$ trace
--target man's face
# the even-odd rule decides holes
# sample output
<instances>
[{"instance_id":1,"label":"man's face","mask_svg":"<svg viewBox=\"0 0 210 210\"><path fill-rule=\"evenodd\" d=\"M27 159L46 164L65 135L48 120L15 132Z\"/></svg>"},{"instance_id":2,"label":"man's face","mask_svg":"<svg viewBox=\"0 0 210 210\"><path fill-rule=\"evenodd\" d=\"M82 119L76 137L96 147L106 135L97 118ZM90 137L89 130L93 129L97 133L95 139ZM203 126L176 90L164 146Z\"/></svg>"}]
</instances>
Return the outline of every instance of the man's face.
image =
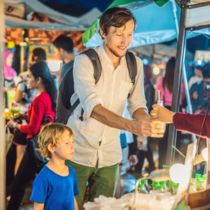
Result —
<instances>
[{"instance_id":1,"label":"man's face","mask_svg":"<svg viewBox=\"0 0 210 210\"><path fill-rule=\"evenodd\" d=\"M114 55L116 57L121 57L125 55L127 49L131 43L132 41L134 29L135 26L133 20L130 20L123 26L119 28L112 26L110 28L107 34L105 36L105 34L103 35L105 47L105 51L106 50L108 54Z\"/></svg>"},{"instance_id":2,"label":"man's face","mask_svg":"<svg viewBox=\"0 0 210 210\"><path fill-rule=\"evenodd\" d=\"M56 53L58 57L58 59L63 60L64 60L64 50L61 48L55 48L57 49L57 53Z\"/></svg>"}]
</instances>

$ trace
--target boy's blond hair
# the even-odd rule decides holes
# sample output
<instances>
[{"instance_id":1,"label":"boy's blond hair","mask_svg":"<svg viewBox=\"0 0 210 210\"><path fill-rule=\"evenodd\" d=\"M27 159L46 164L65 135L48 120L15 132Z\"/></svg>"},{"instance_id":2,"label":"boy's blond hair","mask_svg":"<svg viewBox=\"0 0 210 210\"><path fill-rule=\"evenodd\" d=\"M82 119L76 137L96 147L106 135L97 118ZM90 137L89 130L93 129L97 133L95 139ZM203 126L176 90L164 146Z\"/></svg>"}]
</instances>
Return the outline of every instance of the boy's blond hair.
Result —
<instances>
[{"instance_id":1,"label":"boy's blond hair","mask_svg":"<svg viewBox=\"0 0 210 210\"><path fill-rule=\"evenodd\" d=\"M69 133L69 136L72 137L73 137L73 133L71 129L65 125L60 123L49 123L42 127L42 128L40 132L38 137L39 151L43 157L50 157L51 155L50 151L48 149L48 145L51 144L54 146L56 146L56 145L60 139L61 136L64 132L66 129Z\"/></svg>"}]
</instances>

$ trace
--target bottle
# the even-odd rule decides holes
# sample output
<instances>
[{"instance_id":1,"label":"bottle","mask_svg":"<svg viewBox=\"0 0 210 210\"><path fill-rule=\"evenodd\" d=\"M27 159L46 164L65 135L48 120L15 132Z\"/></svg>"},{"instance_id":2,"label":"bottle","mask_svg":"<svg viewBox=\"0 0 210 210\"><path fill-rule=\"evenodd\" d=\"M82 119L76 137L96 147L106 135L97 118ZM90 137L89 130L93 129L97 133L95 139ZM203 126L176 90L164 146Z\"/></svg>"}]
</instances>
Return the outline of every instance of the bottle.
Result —
<instances>
[{"instance_id":1,"label":"bottle","mask_svg":"<svg viewBox=\"0 0 210 210\"><path fill-rule=\"evenodd\" d=\"M158 185L159 187L159 185L157 181L153 181L151 185L152 187L151 194L155 194L159 193Z\"/></svg>"},{"instance_id":2,"label":"bottle","mask_svg":"<svg viewBox=\"0 0 210 210\"><path fill-rule=\"evenodd\" d=\"M196 173L195 177L196 183L196 190L199 191L204 191L206 188L206 175L201 174L197 173Z\"/></svg>"},{"instance_id":3,"label":"bottle","mask_svg":"<svg viewBox=\"0 0 210 210\"><path fill-rule=\"evenodd\" d=\"M164 192L168 192L169 190L167 184L167 182L165 181L160 181L160 183L159 183L162 187L162 191Z\"/></svg>"},{"instance_id":4,"label":"bottle","mask_svg":"<svg viewBox=\"0 0 210 210\"><path fill-rule=\"evenodd\" d=\"M164 134L165 130L165 125L164 123L157 120L153 120L152 123L152 132L151 137L156 138L162 138ZM160 95L160 91L158 90L156 90L157 102L158 105L163 106L163 101L161 99ZM158 130L156 129L158 126Z\"/></svg>"},{"instance_id":5,"label":"bottle","mask_svg":"<svg viewBox=\"0 0 210 210\"><path fill-rule=\"evenodd\" d=\"M170 180L170 181L167 182L167 186L172 195L175 195L177 192L179 185L178 183L174 183L174 182Z\"/></svg>"},{"instance_id":6,"label":"bottle","mask_svg":"<svg viewBox=\"0 0 210 210\"><path fill-rule=\"evenodd\" d=\"M142 193L147 194L148 192L144 184L138 184L138 192Z\"/></svg>"}]
</instances>

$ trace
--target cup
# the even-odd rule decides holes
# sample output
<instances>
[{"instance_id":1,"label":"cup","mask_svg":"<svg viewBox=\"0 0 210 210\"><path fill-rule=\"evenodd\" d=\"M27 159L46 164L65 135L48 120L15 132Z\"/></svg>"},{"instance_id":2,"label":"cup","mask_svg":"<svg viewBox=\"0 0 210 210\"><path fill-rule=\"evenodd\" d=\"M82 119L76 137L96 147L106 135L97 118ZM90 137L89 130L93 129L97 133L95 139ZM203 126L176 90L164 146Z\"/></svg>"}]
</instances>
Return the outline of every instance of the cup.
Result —
<instances>
[{"instance_id":1,"label":"cup","mask_svg":"<svg viewBox=\"0 0 210 210\"><path fill-rule=\"evenodd\" d=\"M155 120L153 120L151 124L151 137L154 138L162 138L164 136L165 130L165 123Z\"/></svg>"}]
</instances>

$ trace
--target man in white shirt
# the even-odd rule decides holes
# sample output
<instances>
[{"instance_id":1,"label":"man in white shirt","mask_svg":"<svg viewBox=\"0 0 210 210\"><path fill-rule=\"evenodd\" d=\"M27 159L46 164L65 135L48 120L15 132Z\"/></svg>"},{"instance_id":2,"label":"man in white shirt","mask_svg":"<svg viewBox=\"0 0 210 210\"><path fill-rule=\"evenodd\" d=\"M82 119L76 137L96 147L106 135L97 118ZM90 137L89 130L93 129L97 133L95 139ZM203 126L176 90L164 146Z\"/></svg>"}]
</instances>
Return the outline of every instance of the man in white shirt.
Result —
<instances>
[{"instance_id":1,"label":"man in white shirt","mask_svg":"<svg viewBox=\"0 0 210 210\"><path fill-rule=\"evenodd\" d=\"M78 175L79 191L80 195L77 199L81 210L87 183L90 183L90 200L92 200L100 195L109 196L113 196L115 188L115 181L118 175L118 168L122 157L119 136L120 130L125 130L141 136L146 136L150 135L150 119L147 111L144 90L143 66L141 61L136 56L137 66L137 73L134 85L130 78L125 56L127 49L132 41L135 25L135 19L132 14L128 9L115 7L107 10L102 16L100 20L100 34L103 40L103 45L95 49L100 59L102 67L102 72L99 81L95 85L95 80L93 75L94 71L93 66L89 58L83 54L76 56L74 63L74 83L75 93L71 99L72 105L78 97L80 103L69 118L67 125L73 129L74 134L75 154L71 164L75 169ZM130 120L122 117L126 101L128 101L128 109L134 119ZM81 110L83 113L83 120L81 120Z\"/></svg>"}]
</instances>

